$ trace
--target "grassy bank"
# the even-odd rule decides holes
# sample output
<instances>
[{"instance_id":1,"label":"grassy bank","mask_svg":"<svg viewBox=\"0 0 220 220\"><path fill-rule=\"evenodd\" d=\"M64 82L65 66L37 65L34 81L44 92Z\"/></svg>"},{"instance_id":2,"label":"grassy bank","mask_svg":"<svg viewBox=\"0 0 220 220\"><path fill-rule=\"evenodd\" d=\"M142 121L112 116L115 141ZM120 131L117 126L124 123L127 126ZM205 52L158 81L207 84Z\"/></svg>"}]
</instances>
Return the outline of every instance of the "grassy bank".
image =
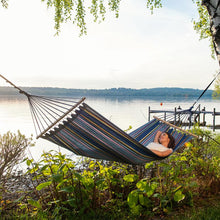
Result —
<instances>
[{"instance_id":1,"label":"grassy bank","mask_svg":"<svg viewBox=\"0 0 220 220\"><path fill-rule=\"evenodd\" d=\"M220 218L220 194L212 196L208 197L195 199L194 198L195 202L193 207L182 207L176 210L168 216L165 217L165 220L219 220Z\"/></svg>"}]
</instances>

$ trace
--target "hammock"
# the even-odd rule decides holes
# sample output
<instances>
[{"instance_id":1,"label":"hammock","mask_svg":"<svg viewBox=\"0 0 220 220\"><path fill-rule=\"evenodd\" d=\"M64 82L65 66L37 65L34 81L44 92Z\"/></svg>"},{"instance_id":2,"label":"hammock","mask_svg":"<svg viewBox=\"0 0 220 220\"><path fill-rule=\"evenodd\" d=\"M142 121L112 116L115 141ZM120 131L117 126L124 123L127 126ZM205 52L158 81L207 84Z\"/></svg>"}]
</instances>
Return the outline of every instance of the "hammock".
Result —
<instances>
[{"instance_id":1,"label":"hammock","mask_svg":"<svg viewBox=\"0 0 220 220\"><path fill-rule=\"evenodd\" d=\"M132 164L141 164L155 160L163 159L155 154L146 147L150 142L153 142L155 134L158 130L162 131L166 131L170 133L174 136L176 142L175 151L181 147L184 143L189 141L193 136L189 133L183 133L176 130L166 123L157 118L154 119L129 134L126 133L101 115L84 102L75 113L69 117L52 130L39 136L50 141L73 152L78 155L99 159L122 162Z\"/></svg>"},{"instance_id":2,"label":"hammock","mask_svg":"<svg viewBox=\"0 0 220 220\"><path fill-rule=\"evenodd\" d=\"M3 78L22 93L27 96L29 103L34 124L37 135L37 138L42 138L52 142L75 153L75 154L97 159L112 161L116 161L131 164L141 164L155 160L164 159L155 154L146 147L149 143L154 141L154 137L157 131L168 132L175 138L175 147L174 152L190 140L191 140L194 135L168 122L156 117L152 120L129 134L123 131L84 102L85 98L75 101L70 98L60 98L31 95L17 87L1 75L0 76ZM192 112L191 109L182 111L181 110L182 115L192 118Z\"/></svg>"}]
</instances>

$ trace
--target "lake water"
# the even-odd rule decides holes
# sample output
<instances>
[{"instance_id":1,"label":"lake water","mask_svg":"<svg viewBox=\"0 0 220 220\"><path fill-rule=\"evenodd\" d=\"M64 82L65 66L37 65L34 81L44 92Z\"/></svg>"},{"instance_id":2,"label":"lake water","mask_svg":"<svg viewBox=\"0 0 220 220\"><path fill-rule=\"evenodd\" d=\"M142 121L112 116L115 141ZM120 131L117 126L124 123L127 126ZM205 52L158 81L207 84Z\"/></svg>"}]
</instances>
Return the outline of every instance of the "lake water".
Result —
<instances>
[{"instance_id":1,"label":"lake water","mask_svg":"<svg viewBox=\"0 0 220 220\"><path fill-rule=\"evenodd\" d=\"M119 98L121 99L113 98L87 98L86 103L115 124L123 130L125 130L131 125L133 129L137 128L148 121L148 108L150 105L151 109L164 110L174 110L174 108L180 106L184 109L189 108L193 104L195 100L193 99L177 100L179 99L165 99L152 100L141 98ZM29 138L32 133L36 144L36 145L28 150L28 154L31 154L35 160L39 160L40 156L44 151L53 150L59 150L63 153L74 156L71 152L61 148L53 144L48 141L41 139L35 139L36 136L34 126L32 120L28 102L26 98L10 97L0 97L0 134L4 134L8 131L15 132L15 133L19 130ZM202 100L202 98L200 102L201 108L206 107L206 111L213 111L213 108L216 108L216 111L220 111L220 100L214 100L210 99ZM212 116L206 116L207 120L210 124L212 121ZM216 118L216 124L220 124L220 116Z\"/></svg>"}]
</instances>

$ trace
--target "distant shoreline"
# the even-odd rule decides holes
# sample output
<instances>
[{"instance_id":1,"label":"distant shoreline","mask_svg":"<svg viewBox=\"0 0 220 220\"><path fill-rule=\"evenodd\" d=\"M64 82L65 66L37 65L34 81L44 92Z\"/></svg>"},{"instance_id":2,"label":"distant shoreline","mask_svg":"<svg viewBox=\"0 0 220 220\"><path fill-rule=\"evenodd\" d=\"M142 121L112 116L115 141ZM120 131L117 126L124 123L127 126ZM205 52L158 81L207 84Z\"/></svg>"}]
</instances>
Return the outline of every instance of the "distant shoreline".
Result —
<instances>
[{"instance_id":1,"label":"distant shoreline","mask_svg":"<svg viewBox=\"0 0 220 220\"><path fill-rule=\"evenodd\" d=\"M103 89L68 89L64 88L42 87L21 87L21 89L30 94L35 95L53 96L78 97L98 97L102 98L133 99L139 98L140 99L157 99L155 100L162 99L179 99L177 98L186 99L194 99L199 97L203 91L203 90L196 89L172 87L170 88L164 87L160 88L142 89L119 88ZM21 96L18 90L12 87L0 87L0 97L10 97L17 96L15 97ZM203 98L208 99L212 99L213 90L208 90L203 96Z\"/></svg>"}]
</instances>

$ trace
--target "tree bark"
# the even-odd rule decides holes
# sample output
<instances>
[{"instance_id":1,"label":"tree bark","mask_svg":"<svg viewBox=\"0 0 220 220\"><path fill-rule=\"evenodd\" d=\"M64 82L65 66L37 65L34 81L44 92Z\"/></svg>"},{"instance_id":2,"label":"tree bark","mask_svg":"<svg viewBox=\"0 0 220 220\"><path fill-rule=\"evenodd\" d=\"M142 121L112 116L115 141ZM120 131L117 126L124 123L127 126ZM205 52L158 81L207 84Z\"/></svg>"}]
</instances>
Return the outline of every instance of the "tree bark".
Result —
<instances>
[{"instance_id":1,"label":"tree bark","mask_svg":"<svg viewBox=\"0 0 220 220\"><path fill-rule=\"evenodd\" d=\"M213 39L214 48L216 53L219 64L220 66L220 0L203 0L202 3L207 9L210 16L210 22L211 32Z\"/></svg>"}]
</instances>

